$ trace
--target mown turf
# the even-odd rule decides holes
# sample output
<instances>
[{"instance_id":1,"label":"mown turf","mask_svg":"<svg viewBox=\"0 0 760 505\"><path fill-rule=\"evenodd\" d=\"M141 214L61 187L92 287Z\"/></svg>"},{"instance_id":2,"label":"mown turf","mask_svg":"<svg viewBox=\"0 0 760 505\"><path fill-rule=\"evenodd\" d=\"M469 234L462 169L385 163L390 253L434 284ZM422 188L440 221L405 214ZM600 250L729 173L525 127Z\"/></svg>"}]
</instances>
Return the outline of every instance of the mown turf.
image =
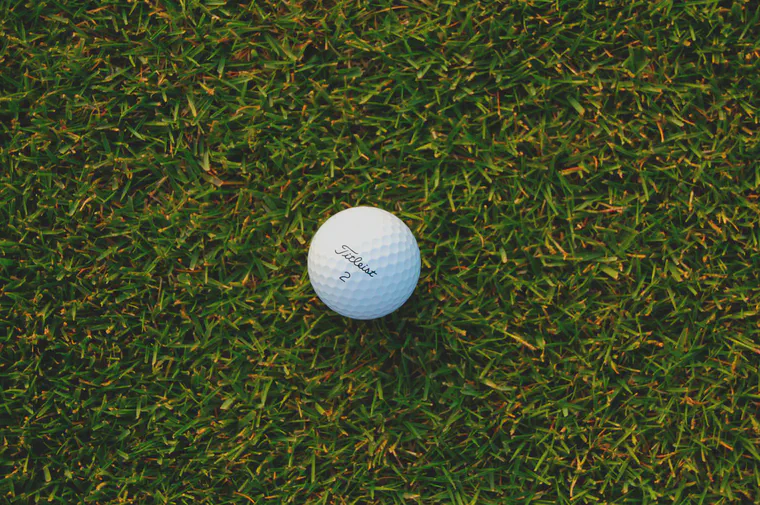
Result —
<instances>
[{"instance_id":1,"label":"mown turf","mask_svg":"<svg viewBox=\"0 0 760 505\"><path fill-rule=\"evenodd\" d=\"M716 504L760 502L760 178L758 125L760 77L760 7L755 1L404 1L292 2L3 0L0 4L0 497L2 503L358 504L641 503ZM377 322L351 322L332 313L314 296L304 269L309 238L328 215L359 203L391 209L411 226L421 246L424 267L416 295L398 312Z\"/></svg>"}]
</instances>

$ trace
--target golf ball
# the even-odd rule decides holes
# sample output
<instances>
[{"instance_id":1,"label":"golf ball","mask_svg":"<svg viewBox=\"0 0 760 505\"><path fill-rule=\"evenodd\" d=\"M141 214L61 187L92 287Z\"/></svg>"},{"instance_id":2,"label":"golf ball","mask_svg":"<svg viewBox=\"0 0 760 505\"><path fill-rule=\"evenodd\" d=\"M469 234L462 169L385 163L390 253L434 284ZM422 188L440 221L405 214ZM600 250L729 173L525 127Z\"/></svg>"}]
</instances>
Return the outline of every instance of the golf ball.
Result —
<instances>
[{"instance_id":1,"label":"golf ball","mask_svg":"<svg viewBox=\"0 0 760 505\"><path fill-rule=\"evenodd\" d=\"M308 273L311 284L321 300L334 311L346 317L365 320L382 317L394 311L404 304L414 290L420 274L420 252L416 241L411 231L403 221L389 212L376 208L363 206L346 209L332 216L318 229L311 242L308 257Z\"/></svg>"}]
</instances>

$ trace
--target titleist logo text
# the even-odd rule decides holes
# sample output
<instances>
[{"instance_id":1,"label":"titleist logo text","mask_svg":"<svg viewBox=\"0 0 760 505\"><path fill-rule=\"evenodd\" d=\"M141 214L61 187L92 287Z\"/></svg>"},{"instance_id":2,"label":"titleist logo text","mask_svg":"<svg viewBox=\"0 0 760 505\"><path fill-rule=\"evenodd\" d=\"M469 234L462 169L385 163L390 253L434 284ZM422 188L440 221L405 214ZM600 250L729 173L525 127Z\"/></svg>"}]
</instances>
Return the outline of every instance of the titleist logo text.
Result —
<instances>
[{"instance_id":1,"label":"titleist logo text","mask_svg":"<svg viewBox=\"0 0 760 505\"><path fill-rule=\"evenodd\" d=\"M346 245L342 245L342 249L334 251L336 252L334 253L343 257L362 271L371 277L374 277L378 273L374 270L372 270L370 266L362 262L363 258L355 251Z\"/></svg>"}]
</instances>

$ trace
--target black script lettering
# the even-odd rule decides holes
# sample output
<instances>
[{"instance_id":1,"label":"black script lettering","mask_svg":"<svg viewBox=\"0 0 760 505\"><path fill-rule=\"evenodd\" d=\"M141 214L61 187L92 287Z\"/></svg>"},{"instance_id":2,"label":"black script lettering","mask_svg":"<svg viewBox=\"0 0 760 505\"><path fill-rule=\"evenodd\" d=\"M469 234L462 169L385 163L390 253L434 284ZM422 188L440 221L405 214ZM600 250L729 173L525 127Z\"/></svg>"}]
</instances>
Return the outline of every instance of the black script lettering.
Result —
<instances>
[{"instance_id":1,"label":"black script lettering","mask_svg":"<svg viewBox=\"0 0 760 505\"><path fill-rule=\"evenodd\" d=\"M371 277L375 277L378 273L376 271L371 269L369 265L363 262L364 261L363 257L359 255L359 253L347 245L343 244L339 250L335 250L335 254L341 256L346 259L346 260Z\"/></svg>"}]
</instances>

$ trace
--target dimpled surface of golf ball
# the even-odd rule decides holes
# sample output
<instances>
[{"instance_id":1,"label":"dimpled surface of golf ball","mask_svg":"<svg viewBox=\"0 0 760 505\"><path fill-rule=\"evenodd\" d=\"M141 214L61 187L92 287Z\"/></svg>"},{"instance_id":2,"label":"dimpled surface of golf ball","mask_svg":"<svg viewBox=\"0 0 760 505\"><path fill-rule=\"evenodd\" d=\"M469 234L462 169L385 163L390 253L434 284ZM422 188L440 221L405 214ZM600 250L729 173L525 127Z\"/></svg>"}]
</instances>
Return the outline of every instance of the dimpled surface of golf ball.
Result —
<instances>
[{"instance_id":1,"label":"dimpled surface of golf ball","mask_svg":"<svg viewBox=\"0 0 760 505\"><path fill-rule=\"evenodd\" d=\"M346 317L365 320L382 317L394 311L403 305L415 289L420 273L420 252L416 241L411 231L404 222L389 212L373 207L354 207L339 212L328 219L318 230L311 242L308 257L308 273L311 284L321 300L334 311Z\"/></svg>"}]
</instances>

